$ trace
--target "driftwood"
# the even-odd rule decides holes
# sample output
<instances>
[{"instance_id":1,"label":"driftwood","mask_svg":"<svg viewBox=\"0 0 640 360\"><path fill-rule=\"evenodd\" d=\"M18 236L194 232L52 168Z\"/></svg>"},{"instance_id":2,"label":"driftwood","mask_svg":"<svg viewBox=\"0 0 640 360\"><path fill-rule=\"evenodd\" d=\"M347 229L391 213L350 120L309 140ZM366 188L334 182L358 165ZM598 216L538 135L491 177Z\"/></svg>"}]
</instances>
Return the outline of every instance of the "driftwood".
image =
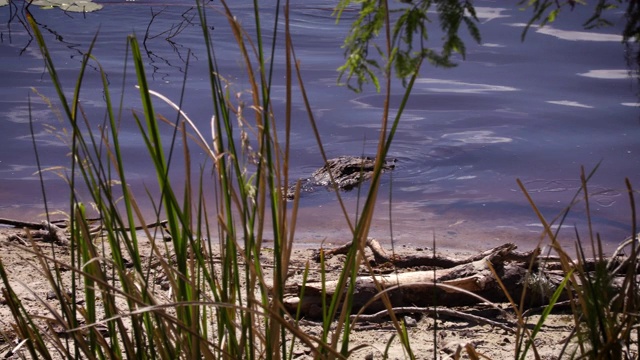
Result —
<instances>
[{"instance_id":1,"label":"driftwood","mask_svg":"<svg viewBox=\"0 0 640 360\"><path fill-rule=\"evenodd\" d=\"M478 260L462 263L451 268L406 272L373 276L359 276L356 280L355 296L352 310L357 311L367 304L366 312L376 312L386 309L381 301L371 301L379 294L381 289L385 289L393 307L409 307L413 306L426 307L437 305L458 306L470 305L481 302L483 298L493 302L503 302L507 299L494 275L494 271L513 296L519 296L522 290L522 281L526 273L526 268L506 262L510 254L516 247L512 244L506 244L495 249ZM311 317L320 316L320 309L324 288L325 296L331 296L338 291L345 291L338 288L338 281L317 282L305 284L304 295L302 301L295 293L285 300L285 306L292 311L301 305L301 311Z\"/></svg>"},{"instance_id":2,"label":"driftwood","mask_svg":"<svg viewBox=\"0 0 640 360\"><path fill-rule=\"evenodd\" d=\"M0 225L4 225L19 228L26 228L34 230L38 230L43 228L44 223L46 226L46 222L31 222L12 219L4 218L0 218ZM130 231L131 229L138 230L142 230L148 228L161 227L165 226L169 222L166 220L156 222L133 227L125 227L121 230ZM68 220L62 220L51 220L50 223L62 229L66 229L68 226ZM88 218L85 220L89 223L98 223L103 220L100 218Z\"/></svg>"},{"instance_id":3,"label":"driftwood","mask_svg":"<svg viewBox=\"0 0 640 360\"><path fill-rule=\"evenodd\" d=\"M355 283L352 311L356 312L373 313L387 310L381 299L382 290L387 295L392 307L401 309L414 308L424 308L423 313L429 313L428 308L435 306L442 307L466 306L483 302L496 303L508 302L507 294L513 299L519 300L526 288L526 300L524 305L530 308L547 304L550 297L564 278L564 272L555 270L559 259L540 255L539 250L525 253L516 252L515 244L505 244L463 259L455 259L440 255L416 254L402 256L388 254L377 241L370 239L365 243L373 254L374 261L369 263L394 268L398 271L391 274L358 276ZM300 299L301 285L290 286L291 292L284 302L285 307L291 311L295 311L299 307L305 315L312 318L321 316L322 296L329 297L347 288L340 288L337 280L323 282L312 282L304 285L304 297ZM625 257L615 255L614 259L596 259L570 260L569 263L578 266L585 272L599 264L607 264L611 274L624 275L624 271L634 268ZM351 244L330 250L321 250L324 256L343 254L350 250ZM568 293L563 293L559 301L569 300ZM612 286L617 287L617 278L613 281ZM402 272L403 267L414 268Z\"/></svg>"},{"instance_id":4,"label":"driftwood","mask_svg":"<svg viewBox=\"0 0 640 360\"><path fill-rule=\"evenodd\" d=\"M446 316L458 318L475 322L481 324L486 324L511 332L515 332L516 325L510 322L502 322L464 312L446 308L420 307L399 307L391 309L395 315L408 314L425 314L431 316ZM389 310L385 309L373 314L368 314L352 315L351 320L355 322L362 322L377 323L387 321L389 314Z\"/></svg>"},{"instance_id":5,"label":"driftwood","mask_svg":"<svg viewBox=\"0 0 640 360\"><path fill-rule=\"evenodd\" d=\"M492 254L506 249L505 260L510 261L529 262L539 255L539 251L532 251L525 253L515 251L515 245L508 243L494 248L462 259L454 258L439 254L435 254L431 255L427 253L399 256L395 254L389 255L376 239L368 238L365 245L372 251L376 265L390 264L398 268L418 267L421 266L443 268L450 268L480 260ZM328 250L321 249L315 256L315 260L319 261L321 252L326 256L341 254L347 254L353 244L349 243L342 246Z\"/></svg>"},{"instance_id":6,"label":"driftwood","mask_svg":"<svg viewBox=\"0 0 640 360\"><path fill-rule=\"evenodd\" d=\"M2 225L29 230L29 236L36 241L52 242L62 246L69 246L69 241L66 231L68 224L68 220L58 220L35 222L24 221L4 218L0 218L0 225ZM98 223L89 229L90 234L95 234L99 233L104 229L100 218L86 219L88 223ZM132 229L140 230L147 228L160 227L168 231L166 228L167 220L157 222L138 226ZM13 235L8 239L20 242L24 245L28 245L26 240L17 235ZM127 227L121 230L130 231L132 228Z\"/></svg>"},{"instance_id":7,"label":"driftwood","mask_svg":"<svg viewBox=\"0 0 640 360\"><path fill-rule=\"evenodd\" d=\"M12 226L30 230L32 230L31 237L36 240L40 240L46 242L52 242L62 246L66 246L69 245L69 241L64 229L60 227L52 222L45 221L39 222L27 222L9 219L0 218L0 224ZM14 239L20 241L24 246L27 242L16 235L14 238L10 238L10 240Z\"/></svg>"}]
</instances>

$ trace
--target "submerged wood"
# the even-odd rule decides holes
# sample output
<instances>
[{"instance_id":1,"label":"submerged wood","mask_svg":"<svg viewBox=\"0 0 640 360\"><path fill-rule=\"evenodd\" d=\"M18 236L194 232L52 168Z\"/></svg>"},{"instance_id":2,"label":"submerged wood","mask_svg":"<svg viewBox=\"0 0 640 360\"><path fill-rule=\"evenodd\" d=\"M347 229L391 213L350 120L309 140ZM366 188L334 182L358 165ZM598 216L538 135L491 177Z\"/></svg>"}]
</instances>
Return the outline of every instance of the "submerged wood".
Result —
<instances>
[{"instance_id":1,"label":"submerged wood","mask_svg":"<svg viewBox=\"0 0 640 360\"><path fill-rule=\"evenodd\" d=\"M315 192L318 188L335 189L346 191L350 190L356 187L373 176L375 167L375 158L367 157L345 156L342 156L328 160L325 165L312 173L311 177L299 180L301 184L301 193ZM382 165L382 172L393 170L395 166L396 159L386 159ZM295 199L295 194L296 184L289 186L286 190L286 198L290 200Z\"/></svg>"}]
</instances>

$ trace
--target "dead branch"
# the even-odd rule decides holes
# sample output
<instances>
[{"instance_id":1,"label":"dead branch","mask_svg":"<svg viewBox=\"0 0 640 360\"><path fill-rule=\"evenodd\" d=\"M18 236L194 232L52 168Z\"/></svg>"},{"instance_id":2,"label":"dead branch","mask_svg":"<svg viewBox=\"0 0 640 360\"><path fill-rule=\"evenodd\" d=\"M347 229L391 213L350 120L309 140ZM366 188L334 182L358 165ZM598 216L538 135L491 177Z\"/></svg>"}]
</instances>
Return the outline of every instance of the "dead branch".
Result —
<instances>
[{"instance_id":1,"label":"dead branch","mask_svg":"<svg viewBox=\"0 0 640 360\"><path fill-rule=\"evenodd\" d=\"M68 227L68 220L53 220L50 222L45 221L39 222L33 222L4 218L0 218L0 225L5 225L23 229L38 230L54 230L52 235L58 239L65 239L60 236L64 233L64 229ZM160 221L133 227L125 227L122 229L115 229L118 230L122 230L126 231L135 230L142 230L148 228L162 227L166 229L167 220ZM94 234L104 230L101 223L90 229L90 233ZM91 224L98 222L101 222L102 218L87 218L86 221Z\"/></svg>"},{"instance_id":2,"label":"dead branch","mask_svg":"<svg viewBox=\"0 0 640 360\"><path fill-rule=\"evenodd\" d=\"M64 230L51 222L46 221L36 222L30 222L8 219L4 218L0 218L0 224L12 226L35 231L36 233L27 232L34 238L39 239L43 239L43 241L53 242L59 245L65 246L69 245L69 240ZM17 240L24 243L24 239L18 238Z\"/></svg>"},{"instance_id":3,"label":"dead branch","mask_svg":"<svg viewBox=\"0 0 640 360\"><path fill-rule=\"evenodd\" d=\"M371 276L359 276L356 280L356 286L352 309L356 312L366 305L368 313L385 309L381 300L369 301L385 290L393 307L442 305L453 306L471 305L478 302L478 298L464 294L469 292L492 302L504 302L507 298L497 283L496 276L488 265L490 263L496 271L497 275L515 297L520 296L523 286L523 280L528 269L506 262L516 245L507 244L482 253L484 257L475 261L461 264L451 268L408 272ZM304 285L304 298L300 299L296 293L285 299L284 304L289 309L294 311L299 305L303 312L311 317L319 316L323 296L328 298L344 288L338 288L339 280L323 282L312 282ZM295 292L299 293L303 290L299 286Z\"/></svg>"},{"instance_id":4,"label":"dead branch","mask_svg":"<svg viewBox=\"0 0 640 360\"><path fill-rule=\"evenodd\" d=\"M459 259L437 254L427 254L405 255L401 256L397 254L388 255L388 254L376 239L370 238L366 240L366 246L370 249L373 254L375 261L378 265L389 263L399 268L419 267L421 266L441 268L450 268L480 260L492 254L508 249L504 256L508 256L507 260L513 261L526 262L538 256L539 251L531 251L526 253L516 252L514 244L508 243L496 247L465 258ZM320 249L325 256L341 254L347 254L353 243L348 243L337 248L328 250ZM319 253L316 257L316 261L319 261Z\"/></svg>"},{"instance_id":5,"label":"dead branch","mask_svg":"<svg viewBox=\"0 0 640 360\"><path fill-rule=\"evenodd\" d=\"M507 322L500 322L483 317L447 308L409 307L395 307L391 309L395 315L411 313L412 314L419 313L434 317L441 315L458 318L492 326L514 333L515 325ZM351 319L354 323L358 321L365 322L372 322L376 323L383 322L388 320L389 312L388 308L373 314L368 314L352 315Z\"/></svg>"},{"instance_id":6,"label":"dead branch","mask_svg":"<svg viewBox=\"0 0 640 360\"><path fill-rule=\"evenodd\" d=\"M52 241L59 245L65 246L69 246L69 241L67 237L66 232L58 226L46 221L42 221L42 229L48 231L49 235L52 239Z\"/></svg>"},{"instance_id":7,"label":"dead branch","mask_svg":"<svg viewBox=\"0 0 640 360\"><path fill-rule=\"evenodd\" d=\"M10 219L4 218L0 218L0 225L4 225L11 226L18 228L26 228L36 230L42 229L42 222L30 222Z\"/></svg>"}]
</instances>

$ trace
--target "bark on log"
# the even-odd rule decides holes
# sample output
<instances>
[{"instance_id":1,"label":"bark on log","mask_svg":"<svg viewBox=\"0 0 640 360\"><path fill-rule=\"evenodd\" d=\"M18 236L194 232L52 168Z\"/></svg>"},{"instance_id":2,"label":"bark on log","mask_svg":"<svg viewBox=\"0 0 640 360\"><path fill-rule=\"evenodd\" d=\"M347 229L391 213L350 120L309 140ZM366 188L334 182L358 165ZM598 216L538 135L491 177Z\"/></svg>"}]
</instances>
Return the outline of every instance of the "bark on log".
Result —
<instances>
[{"instance_id":1,"label":"bark on log","mask_svg":"<svg viewBox=\"0 0 640 360\"><path fill-rule=\"evenodd\" d=\"M588 259L563 261L573 269L561 269L559 257L541 256L538 251L523 253L515 252L516 245L506 244L464 259L454 259L438 255L411 255L403 257L388 254L376 240L369 239L366 244L372 252L376 264L392 264L398 269L404 266L427 266L434 269L416 271L406 270L402 272L384 275L360 276L356 279L355 294L351 311L370 313L385 310L380 294L383 290L388 296L392 307L466 306L483 301L503 303L508 301L504 288L509 296L519 302L526 288L524 304L526 308L546 305L558 285L563 281L568 270L587 272L605 266L612 279L610 285L613 291L623 288L623 280L631 274L640 283L640 263L637 258L620 256L618 249L612 258ZM303 299L298 298L301 291L300 285L288 286L291 295L284 300L285 308L294 311L300 306L303 313L310 318L321 317L322 296L329 298L337 292L345 292L346 288L338 289L339 281L328 281L324 283L314 282L305 285ZM351 243L332 250L324 250L325 255L348 253L351 248ZM571 281L576 282L569 286L581 287L581 277L573 276ZM569 300L569 293L563 292L558 301Z\"/></svg>"},{"instance_id":2,"label":"bark on log","mask_svg":"<svg viewBox=\"0 0 640 360\"><path fill-rule=\"evenodd\" d=\"M39 241L52 242L65 246L69 245L69 241L65 230L68 226L68 221L64 220L53 220L50 222L45 221L37 222L31 222L4 218L0 218L0 225L5 225L25 229L32 230L31 234L33 238ZM89 231L92 234L97 234L103 230L101 218L89 218L85 220L89 223L99 223L95 226L90 228ZM167 231L169 230L166 228L167 220L157 222L133 227L134 230L142 230L146 228L162 227ZM118 231L131 231L132 227L126 227L122 229L115 229ZM15 235L13 236L24 244L24 240Z\"/></svg>"},{"instance_id":3,"label":"bark on log","mask_svg":"<svg viewBox=\"0 0 640 360\"><path fill-rule=\"evenodd\" d=\"M69 241L64 229L61 228L52 222L45 221L39 222L28 222L10 219L0 218L0 224L5 225L13 226L35 231L36 238L40 238L44 241L49 242L53 242L59 245L65 246L69 246ZM24 239L20 241L24 243Z\"/></svg>"},{"instance_id":4,"label":"bark on log","mask_svg":"<svg viewBox=\"0 0 640 360\"><path fill-rule=\"evenodd\" d=\"M398 268L406 268L423 266L441 268L450 268L480 260L494 253L509 249L505 256L505 261L516 261L526 263L530 262L532 259L536 259L540 252L539 249L524 253L515 251L515 245L510 243L502 245L496 247L462 259L454 258L439 254L429 254L427 253L399 256L395 254L389 255L376 239L369 238L365 244L371 251L374 257L375 262L379 265L386 264L391 264ZM353 243L349 243L337 248L326 250L321 250L325 256L341 254L346 254L350 249ZM315 256L316 261L319 261L320 253Z\"/></svg>"},{"instance_id":5,"label":"bark on log","mask_svg":"<svg viewBox=\"0 0 640 360\"><path fill-rule=\"evenodd\" d=\"M515 245L508 244L497 248L491 253L478 260L446 269L419 271L373 276L359 276L356 280L356 287L352 310L356 312L366 305L365 313L377 312L384 309L384 305L379 299L370 303L382 290L386 290L393 307L403 307L414 306L425 307L437 305L456 306L471 305L479 302L478 296L492 302L506 302L507 298L498 283L489 265L490 263L512 297L519 298L526 269L515 264L504 264ZM319 282L306 284L302 301L296 294L284 300L287 310L294 311L300 305L302 312L313 318L321 316L322 293L328 298L338 291L346 291L338 288L338 281L328 281L323 284Z\"/></svg>"}]
</instances>

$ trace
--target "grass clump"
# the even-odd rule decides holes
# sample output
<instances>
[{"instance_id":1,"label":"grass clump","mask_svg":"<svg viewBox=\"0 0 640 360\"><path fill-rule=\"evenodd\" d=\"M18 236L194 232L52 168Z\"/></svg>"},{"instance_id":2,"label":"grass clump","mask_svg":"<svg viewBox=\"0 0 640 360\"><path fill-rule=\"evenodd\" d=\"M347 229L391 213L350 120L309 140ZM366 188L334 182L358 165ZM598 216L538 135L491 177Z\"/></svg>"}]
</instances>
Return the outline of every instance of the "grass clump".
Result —
<instances>
[{"instance_id":1,"label":"grass clump","mask_svg":"<svg viewBox=\"0 0 640 360\"><path fill-rule=\"evenodd\" d=\"M464 53L464 47L456 34L463 21L474 39L479 39L471 4L453 6L454 16L441 18L447 34L443 51L439 54L422 47L417 57L410 45L398 51L398 42L412 40L408 34L424 30L415 22L425 17L429 8L412 8L399 16L409 24L392 28L386 2L379 6L367 1L364 8L375 12L375 28L354 29L348 40L352 50L365 55L374 35L385 33L383 42L374 46L389 63L386 67L354 58L341 69L348 80L358 80L357 89L370 80L385 94L374 172L358 218L354 223L342 204L353 244L346 255L335 288L344 290L322 298L320 332L311 336L299 328L301 312L287 312L283 302L291 266L298 202L287 202L281 190L288 187L289 144L293 88L298 85L322 157L327 160L308 100L289 29L289 4L278 2L271 43L264 42L259 6L254 2L256 34L252 36L240 25L225 1L220 1L221 11L236 41L250 87L249 117L236 109L216 60L216 52L207 23L208 7L196 2L206 50L213 109L209 140L182 110L182 98L177 103L150 89L138 40L132 35L127 40L143 110L132 113L148 156L155 170L159 192L146 194L154 205L155 219L146 219L128 182L126 164L118 131L123 106L113 102L106 75L92 53L96 38L85 54L71 97L65 92L41 33L31 14L27 16L56 90L70 134L70 162L67 180L71 190L67 229L70 261L43 252L34 240L28 245L40 264L38 271L47 281L59 306L54 306L35 295L50 311L43 319L32 315L23 305L1 260L0 267L4 297L13 314L15 332L32 358L143 359L291 359L299 343L315 358L348 358L364 348L352 345L354 302L359 271L369 266L364 256L384 163L409 95L424 58L441 66L452 66L448 59L454 52ZM619 359L633 357L629 345L637 329L638 297L636 274L638 260L636 235L628 241L632 252L621 262L613 262L603 255L599 237L589 228L589 239L597 261L595 269L588 269L581 238L577 237L577 261L559 246L556 233L536 209L550 242L562 265L563 279L554 289L542 273L529 278L550 301L532 330L526 324L524 293L519 305L510 299L518 320L515 358L525 358L531 350L538 358L534 341L555 305L563 295L573 300L575 346L562 349L559 356ZM88 63L95 64L102 82L107 112L103 124L95 128L81 108L82 85ZM284 36L286 92L284 129L278 129L271 106L272 71L277 37ZM418 358L405 323L396 317L386 291L379 284L377 297L386 307L395 332L387 341L382 355L387 358L392 342L400 342L406 358ZM392 70L405 80L404 95L394 117L390 112ZM209 158L194 177L191 147L200 147ZM154 111L159 100L177 110L174 122ZM309 264L302 270L301 299L310 273ZM634 192L628 183L633 212L632 234L636 234ZM163 119L173 132L169 142L163 139ZM324 285L327 269L320 253L320 278ZM470 358L480 358L474 346L467 344L465 350ZM273 240L273 251L263 251L266 237ZM583 176L583 191L588 214L587 179ZM373 76L374 68L383 72L383 83ZM88 190L90 200L82 202L78 193ZM175 157L184 157L183 167L176 170ZM57 233L60 229L48 221L49 232ZM143 225L151 223L163 224L153 230ZM620 285L613 274L625 273ZM343 1L339 11L344 11L350 1ZM98 223L87 214L98 213ZM260 260L269 256L269 268ZM175 174L183 178L179 186ZM169 292L157 292L159 286Z\"/></svg>"},{"instance_id":2,"label":"grass clump","mask_svg":"<svg viewBox=\"0 0 640 360\"><path fill-rule=\"evenodd\" d=\"M118 130L123 107L113 102L106 74L92 53L96 37L85 54L71 97L66 93L42 35L31 13L26 15L59 98L66 124L70 127L70 163L66 179L71 190L67 229L71 262L41 253L36 245L31 249L40 260L41 270L60 304L57 308L50 306L48 320L59 328L55 337L21 305L1 261L0 268L5 297L13 313L16 333L33 358L164 358L243 358L290 359L295 341L306 345L314 356L340 358L348 356L352 291L337 294L325 304L323 332L317 339L302 332L295 324L296 315L287 313L282 305L294 237L297 202L288 204L281 191L289 183L288 172L292 89L297 78L306 106L310 110L289 32L289 5L278 3L272 43L264 44L259 6L254 3L256 35L251 37L236 19L224 0L220 8L235 38L250 86L252 121L236 111L220 73L207 20L208 7L197 1L198 13L208 57L212 104L211 139L206 139L182 110L182 98L177 104L149 89L138 39L131 35L127 40L143 110L132 113L149 158L155 169L159 193L148 193L155 210L155 223L162 222L161 235L137 226L148 224L129 185ZM281 141L270 103L276 35L285 37L286 91L285 140ZM387 133L388 105L383 120L376 167L365 208L358 222L350 225L356 245L364 243L370 225L383 162L393 136ZM96 129L81 109L81 94L88 64L94 63L102 80L106 110L105 121ZM362 262L362 246L353 246L339 280L349 289L354 288L356 272ZM158 98L176 109L176 121L167 121L174 130L169 144L163 139L161 117L154 109ZM197 179L192 176L191 148L194 144L206 152L210 169L202 168ZM273 249L268 275L260 261L267 227L272 229ZM155 290L160 277L160 286L168 287L170 296L162 298ZM213 198L206 196L208 175L213 174ZM176 170L175 156L184 157L184 168ZM78 194L87 188L90 200L82 202ZM142 252L142 241L150 241L150 253ZM175 185L175 172L184 178L184 185ZM99 224L88 218L90 212L98 213ZM67 282L62 270L71 269L72 275ZM280 18L284 16L284 31L277 30ZM336 329L329 325L337 316L339 320ZM238 121L246 126L239 130L234 124ZM400 334L409 351L408 338ZM315 134L322 150L320 138L314 125Z\"/></svg>"},{"instance_id":3,"label":"grass clump","mask_svg":"<svg viewBox=\"0 0 640 360\"><path fill-rule=\"evenodd\" d=\"M517 181L544 227L543 237L548 237L550 244L550 248L558 258L563 279L559 286L551 285L544 272L532 272L528 279L528 287L533 296L545 296L550 299L533 331L529 332L523 315L527 294L523 293L520 306L513 305L519 318L518 346L516 348L516 358L524 359L530 348L538 356L533 344L537 333L544 323L564 291L573 319L573 330L558 353L558 358L617 359L631 359L638 358L638 329L639 315L637 306L639 299L637 271L639 262L638 253L638 234L636 224L635 192L632 187L630 181L626 178L626 186L630 201L631 215L631 236L619 246L615 253L610 256L604 255L601 236L592 229L588 185L588 180L596 171L597 167L586 176L583 168L581 174L582 184L572 203L561 215L557 232L553 231L550 223L544 218L520 181ZM558 233L568 213L580 198L584 203L588 225L588 237L585 241L575 229L575 248L576 258L562 248L558 240ZM591 254L587 255L585 247L586 242L591 250Z\"/></svg>"}]
</instances>

